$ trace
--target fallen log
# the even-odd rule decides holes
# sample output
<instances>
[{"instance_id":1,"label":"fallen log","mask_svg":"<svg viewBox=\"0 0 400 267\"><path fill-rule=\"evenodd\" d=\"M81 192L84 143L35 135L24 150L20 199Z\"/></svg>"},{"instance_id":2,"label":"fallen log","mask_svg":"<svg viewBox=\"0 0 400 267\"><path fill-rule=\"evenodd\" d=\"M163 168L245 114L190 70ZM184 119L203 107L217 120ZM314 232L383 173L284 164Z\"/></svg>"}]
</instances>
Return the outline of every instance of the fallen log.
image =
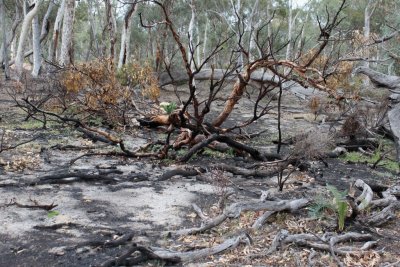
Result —
<instances>
[{"instance_id":1,"label":"fallen log","mask_svg":"<svg viewBox=\"0 0 400 267\"><path fill-rule=\"evenodd\" d=\"M386 88L393 92L397 94L396 98L398 98L400 87L400 76L392 76L381 73L366 67L359 67L353 71L356 73L360 73L368 76L372 83L378 87ZM395 138L397 153L397 159L400 165L400 119L399 121L400 115L400 104L398 103L388 112L389 124Z\"/></svg>"},{"instance_id":2,"label":"fallen log","mask_svg":"<svg viewBox=\"0 0 400 267\"><path fill-rule=\"evenodd\" d=\"M169 179L173 177L178 175L186 177L193 176L195 176L201 173L199 170L194 169L190 170L182 169L173 169L175 170L171 170L167 171L157 178L157 181L164 181Z\"/></svg>"},{"instance_id":3,"label":"fallen log","mask_svg":"<svg viewBox=\"0 0 400 267\"><path fill-rule=\"evenodd\" d=\"M400 164L400 119L400 104L397 104L396 106L392 108L393 109L388 112L388 115L390 127L395 138L396 147L397 151L397 160L399 163Z\"/></svg>"},{"instance_id":4,"label":"fallen log","mask_svg":"<svg viewBox=\"0 0 400 267\"><path fill-rule=\"evenodd\" d=\"M206 139L199 143L195 145L183 156L178 160L182 162L187 162L191 157L203 148L206 147L215 141L225 143L231 147L240 151L243 151L251 155L252 158L259 161L273 160L282 158L276 154L267 154L263 155L257 150L244 144L240 143L225 135L212 134Z\"/></svg>"},{"instance_id":5,"label":"fallen log","mask_svg":"<svg viewBox=\"0 0 400 267\"><path fill-rule=\"evenodd\" d=\"M109 171L97 174L92 174L88 172L81 171L73 172L62 172L48 175L40 177L38 180L30 183L31 186L43 184L63 184L75 182L79 181L86 182L103 182L110 183L118 181L116 178L107 176L110 174L122 174L121 170L111 170Z\"/></svg>"}]
</instances>

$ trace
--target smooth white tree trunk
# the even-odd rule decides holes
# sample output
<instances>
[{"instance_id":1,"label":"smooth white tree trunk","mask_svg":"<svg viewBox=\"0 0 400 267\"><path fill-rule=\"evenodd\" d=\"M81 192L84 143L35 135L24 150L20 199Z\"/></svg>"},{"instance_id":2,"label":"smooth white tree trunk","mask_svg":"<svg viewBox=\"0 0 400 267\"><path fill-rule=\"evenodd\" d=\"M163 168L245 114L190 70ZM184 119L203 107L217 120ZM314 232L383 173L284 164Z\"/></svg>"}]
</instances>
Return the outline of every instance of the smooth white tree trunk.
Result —
<instances>
[{"instance_id":1,"label":"smooth white tree trunk","mask_svg":"<svg viewBox=\"0 0 400 267\"><path fill-rule=\"evenodd\" d=\"M62 38L60 54L60 58L59 62L61 66L66 66L72 63L73 57L73 50L72 52L73 45L72 41L73 37L73 28L75 12L75 0L66 0L64 13L62 33Z\"/></svg>"},{"instance_id":2,"label":"smooth white tree trunk","mask_svg":"<svg viewBox=\"0 0 400 267\"><path fill-rule=\"evenodd\" d=\"M131 25L132 17L136 9L136 2L129 7L129 8L126 13L124 18L124 22L122 27L121 42L121 46L118 63L118 68L120 68L128 62L129 58L130 45Z\"/></svg>"},{"instance_id":3,"label":"smooth white tree trunk","mask_svg":"<svg viewBox=\"0 0 400 267\"><path fill-rule=\"evenodd\" d=\"M22 26L16 54L15 63L15 67L17 75L20 78L22 74L25 48L26 41L30 27L31 23L33 19L36 15L39 10L42 0L37 0L33 9L28 12L25 17Z\"/></svg>"},{"instance_id":4,"label":"smooth white tree trunk","mask_svg":"<svg viewBox=\"0 0 400 267\"><path fill-rule=\"evenodd\" d=\"M255 45L254 32L257 27L260 21L259 19L257 23L254 23L254 18L255 18L258 11L259 1L260 0L256 0L253 6L250 16L250 23L248 23L247 27L248 29L247 30L249 33L249 60L252 61L253 61L255 57L254 56Z\"/></svg>"},{"instance_id":5,"label":"smooth white tree trunk","mask_svg":"<svg viewBox=\"0 0 400 267\"><path fill-rule=\"evenodd\" d=\"M370 38L370 21L373 14L377 5L378 0L368 0L368 2L364 10L364 21L363 36L366 43L368 43ZM367 45L365 48L364 55L362 55L366 58L369 58L370 54L370 51ZM369 62L367 61L365 61L363 65L366 67L369 67Z\"/></svg>"},{"instance_id":6,"label":"smooth white tree trunk","mask_svg":"<svg viewBox=\"0 0 400 267\"><path fill-rule=\"evenodd\" d=\"M34 77L38 77L41 66L41 53L40 34L39 19L37 14L36 14L32 21L32 33L33 39L32 37L33 57L33 65L32 76Z\"/></svg>"},{"instance_id":7,"label":"smooth white tree trunk","mask_svg":"<svg viewBox=\"0 0 400 267\"><path fill-rule=\"evenodd\" d=\"M41 42L46 38L49 32L50 23L49 18L53 9L53 8L55 5L54 1L50 1L46 12L44 16L42 21L42 25L41 29L40 38Z\"/></svg>"},{"instance_id":8,"label":"smooth white tree trunk","mask_svg":"<svg viewBox=\"0 0 400 267\"><path fill-rule=\"evenodd\" d=\"M208 34L209 20L207 17L205 28L203 42L203 60L202 58L203 62L206 58L207 56L207 50ZM206 63L204 67L207 67L207 63Z\"/></svg>"},{"instance_id":9,"label":"smooth white tree trunk","mask_svg":"<svg viewBox=\"0 0 400 267\"><path fill-rule=\"evenodd\" d=\"M1 31L1 35L2 45L3 49L1 50L2 54L2 62L4 62L4 70L5 78L7 79L9 76L8 56L7 53L7 36L5 24L6 20L5 19L5 11L4 0L0 0L0 21L2 25L4 25L0 31Z\"/></svg>"},{"instance_id":10,"label":"smooth white tree trunk","mask_svg":"<svg viewBox=\"0 0 400 267\"><path fill-rule=\"evenodd\" d=\"M288 8L289 13L288 18L288 36L287 40L288 42L286 52L286 59L289 60L290 60L292 51L292 47L291 43L292 41L293 23L292 21L293 17L293 0L289 0L289 4Z\"/></svg>"},{"instance_id":11,"label":"smooth white tree trunk","mask_svg":"<svg viewBox=\"0 0 400 267\"><path fill-rule=\"evenodd\" d=\"M198 36L197 19L196 15L196 11L195 0L190 0L191 15L191 19L189 25L188 31L189 35L189 45L187 58L191 61L191 68L194 69L195 67L194 60L197 60L196 56L196 52L198 52L198 48L196 48L195 38Z\"/></svg>"},{"instance_id":12,"label":"smooth white tree trunk","mask_svg":"<svg viewBox=\"0 0 400 267\"><path fill-rule=\"evenodd\" d=\"M57 14L54 24L52 41L50 45L49 52L50 60L53 62L57 61L57 53L58 45L60 34L61 26L64 15L65 7L65 1L67 0L62 0L59 8Z\"/></svg>"}]
</instances>

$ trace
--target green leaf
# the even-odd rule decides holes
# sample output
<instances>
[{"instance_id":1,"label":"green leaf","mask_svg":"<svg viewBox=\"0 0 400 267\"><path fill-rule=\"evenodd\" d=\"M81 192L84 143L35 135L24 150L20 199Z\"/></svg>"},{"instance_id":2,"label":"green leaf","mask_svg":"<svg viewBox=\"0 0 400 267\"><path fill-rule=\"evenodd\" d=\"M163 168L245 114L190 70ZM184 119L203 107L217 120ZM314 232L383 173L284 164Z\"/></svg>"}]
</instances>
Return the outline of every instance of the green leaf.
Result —
<instances>
[{"instance_id":1,"label":"green leaf","mask_svg":"<svg viewBox=\"0 0 400 267\"><path fill-rule=\"evenodd\" d=\"M48 218L52 218L60 214L60 212L55 210L53 211L49 211L47 215Z\"/></svg>"},{"instance_id":2,"label":"green leaf","mask_svg":"<svg viewBox=\"0 0 400 267\"><path fill-rule=\"evenodd\" d=\"M341 201L338 204L338 210L337 208L338 216L338 229L339 231L343 231L344 227L345 220L347 212L347 208L348 206L347 202Z\"/></svg>"}]
</instances>

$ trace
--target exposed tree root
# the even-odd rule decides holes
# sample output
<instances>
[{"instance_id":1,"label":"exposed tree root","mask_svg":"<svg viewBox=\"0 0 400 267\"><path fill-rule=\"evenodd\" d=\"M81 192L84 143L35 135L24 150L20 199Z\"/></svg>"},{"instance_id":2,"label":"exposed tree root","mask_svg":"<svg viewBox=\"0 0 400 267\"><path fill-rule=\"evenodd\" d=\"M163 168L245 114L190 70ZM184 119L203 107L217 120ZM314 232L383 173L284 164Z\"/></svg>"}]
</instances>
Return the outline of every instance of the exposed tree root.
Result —
<instances>
[{"instance_id":1,"label":"exposed tree root","mask_svg":"<svg viewBox=\"0 0 400 267\"><path fill-rule=\"evenodd\" d=\"M227 239L220 244L212 247L192 251L182 252L173 251L161 248L155 247L149 247L139 246L135 244L127 251L120 256L114 259L111 259L101 264L102 267L115 266L121 266L119 265L129 266L136 265L144 261L151 260L160 260L164 261L168 263L184 263L204 258L213 255L217 254L226 250L234 248L242 243L249 243L249 238L247 234L239 234L241 235ZM132 255L136 252L140 252L140 255L136 256Z\"/></svg>"},{"instance_id":2,"label":"exposed tree root","mask_svg":"<svg viewBox=\"0 0 400 267\"><path fill-rule=\"evenodd\" d=\"M396 213L396 211L400 210L400 204L399 200L394 202L390 203L390 205L386 207L382 210L381 211L370 216L366 221L367 224L374 226L380 226L384 224L393 219L397 218Z\"/></svg>"},{"instance_id":3,"label":"exposed tree root","mask_svg":"<svg viewBox=\"0 0 400 267\"><path fill-rule=\"evenodd\" d=\"M214 218L210 220L205 222L202 226L194 228L179 230L172 234L179 235L185 235L201 233L219 225L227 219L230 218L238 218L242 212L249 211L269 210L270 211L281 211L288 210L292 211L307 207L310 203L309 199L301 199L289 200L267 201L257 201L242 203L236 203L232 204L224 209L223 213Z\"/></svg>"},{"instance_id":4,"label":"exposed tree root","mask_svg":"<svg viewBox=\"0 0 400 267\"><path fill-rule=\"evenodd\" d=\"M361 234L353 232L346 233L342 235L332 235L332 233L327 233L320 237L314 234L299 234L289 235L289 232L286 230L280 230L274 239L270 247L264 254L256 255L257 256L263 256L268 255L274 252L288 244L295 244L299 246L306 247L329 252L334 256L335 254L342 255L358 253L369 249L377 243L375 242L369 242L360 247L343 247L337 248L333 247L338 243L357 241L371 241L373 237L369 234Z\"/></svg>"}]
</instances>

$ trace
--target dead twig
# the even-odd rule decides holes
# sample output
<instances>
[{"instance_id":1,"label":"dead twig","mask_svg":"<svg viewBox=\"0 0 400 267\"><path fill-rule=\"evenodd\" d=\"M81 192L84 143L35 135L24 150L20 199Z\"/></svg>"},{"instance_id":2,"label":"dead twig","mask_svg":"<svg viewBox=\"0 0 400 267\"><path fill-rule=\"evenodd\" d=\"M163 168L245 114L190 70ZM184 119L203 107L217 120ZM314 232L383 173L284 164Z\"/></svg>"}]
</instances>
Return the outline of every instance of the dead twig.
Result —
<instances>
[{"instance_id":1,"label":"dead twig","mask_svg":"<svg viewBox=\"0 0 400 267\"><path fill-rule=\"evenodd\" d=\"M36 209L41 209L49 211L53 209L58 206L58 204L54 204L54 201L53 203L48 205L44 204L40 204L38 201L31 198L29 198L29 201L33 204L24 204L17 202L16 198L14 198L10 200L11 201L3 206L7 207L14 206L21 208Z\"/></svg>"}]
</instances>

